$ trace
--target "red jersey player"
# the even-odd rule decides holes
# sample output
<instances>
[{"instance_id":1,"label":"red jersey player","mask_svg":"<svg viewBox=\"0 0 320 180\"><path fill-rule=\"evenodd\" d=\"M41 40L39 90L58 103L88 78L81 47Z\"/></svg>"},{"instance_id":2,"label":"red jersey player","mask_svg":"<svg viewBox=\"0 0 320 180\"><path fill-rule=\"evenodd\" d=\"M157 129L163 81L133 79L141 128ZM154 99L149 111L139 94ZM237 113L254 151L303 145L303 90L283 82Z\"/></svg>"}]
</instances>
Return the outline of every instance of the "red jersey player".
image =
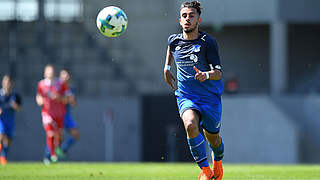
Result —
<instances>
[{"instance_id":1,"label":"red jersey player","mask_svg":"<svg viewBox=\"0 0 320 180\"><path fill-rule=\"evenodd\" d=\"M65 106L67 99L66 95L69 91L66 85L54 76L54 67L51 65L47 65L44 70L44 79L39 82L37 91L36 100L37 104L42 107L41 116L42 114L42 121L44 129L46 133L46 140L48 149L50 153L50 160L53 162L57 162L57 157L55 152L55 148L58 148L60 144L60 140L62 135L64 122L64 116L66 111Z\"/></svg>"}]
</instances>

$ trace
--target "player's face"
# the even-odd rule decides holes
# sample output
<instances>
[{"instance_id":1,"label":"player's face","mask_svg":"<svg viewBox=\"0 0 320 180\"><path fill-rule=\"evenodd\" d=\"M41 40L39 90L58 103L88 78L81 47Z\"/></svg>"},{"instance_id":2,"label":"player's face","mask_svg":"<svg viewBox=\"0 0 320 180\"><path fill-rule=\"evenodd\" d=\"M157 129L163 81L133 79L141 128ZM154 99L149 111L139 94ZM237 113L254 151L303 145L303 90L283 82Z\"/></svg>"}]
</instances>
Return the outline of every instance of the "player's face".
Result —
<instances>
[{"instance_id":1,"label":"player's face","mask_svg":"<svg viewBox=\"0 0 320 180\"><path fill-rule=\"evenodd\" d=\"M2 80L2 85L3 89L5 89L7 91L11 89L12 85L11 81L9 77L5 76Z\"/></svg>"},{"instance_id":2,"label":"player's face","mask_svg":"<svg viewBox=\"0 0 320 180\"><path fill-rule=\"evenodd\" d=\"M60 80L63 82L68 82L70 80L70 76L68 72L64 70L60 72Z\"/></svg>"},{"instance_id":3,"label":"player's face","mask_svg":"<svg viewBox=\"0 0 320 180\"><path fill-rule=\"evenodd\" d=\"M54 68L51 66L47 66L45 69L44 73L44 77L49 79L53 79L54 77Z\"/></svg>"},{"instance_id":4,"label":"player's face","mask_svg":"<svg viewBox=\"0 0 320 180\"><path fill-rule=\"evenodd\" d=\"M189 8L185 7L187 8L182 8L180 11L180 15L179 22L185 33L189 33L195 31L193 30L198 29L198 27L201 21L201 19L195 8Z\"/></svg>"}]
</instances>

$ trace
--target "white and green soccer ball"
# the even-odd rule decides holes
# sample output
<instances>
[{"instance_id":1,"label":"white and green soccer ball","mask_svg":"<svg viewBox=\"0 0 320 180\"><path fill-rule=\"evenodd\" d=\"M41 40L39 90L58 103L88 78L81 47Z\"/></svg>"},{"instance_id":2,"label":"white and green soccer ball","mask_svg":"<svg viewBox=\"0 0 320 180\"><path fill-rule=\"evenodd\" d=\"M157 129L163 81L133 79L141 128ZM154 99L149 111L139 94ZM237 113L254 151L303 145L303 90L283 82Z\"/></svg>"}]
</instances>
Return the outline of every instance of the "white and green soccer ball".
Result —
<instances>
[{"instance_id":1,"label":"white and green soccer ball","mask_svg":"<svg viewBox=\"0 0 320 180\"><path fill-rule=\"evenodd\" d=\"M100 11L97 17L96 22L98 28L103 35L109 37L117 37L124 33L127 27L127 24L128 20L126 15L124 11L121 9L117 7L113 6L110 6L106 7Z\"/></svg>"}]
</instances>

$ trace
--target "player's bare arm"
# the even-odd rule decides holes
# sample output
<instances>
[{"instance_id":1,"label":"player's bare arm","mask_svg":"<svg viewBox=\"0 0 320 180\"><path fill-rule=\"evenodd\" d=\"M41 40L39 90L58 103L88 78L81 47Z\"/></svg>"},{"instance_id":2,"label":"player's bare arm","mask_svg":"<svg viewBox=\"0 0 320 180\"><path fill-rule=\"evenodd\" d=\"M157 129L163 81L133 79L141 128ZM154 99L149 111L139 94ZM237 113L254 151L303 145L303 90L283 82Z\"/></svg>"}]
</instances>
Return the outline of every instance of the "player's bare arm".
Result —
<instances>
[{"instance_id":1,"label":"player's bare arm","mask_svg":"<svg viewBox=\"0 0 320 180\"><path fill-rule=\"evenodd\" d=\"M72 106L76 106L77 103L76 102L75 96L74 95L70 95L69 97L68 95L68 104L70 104Z\"/></svg>"},{"instance_id":2,"label":"player's bare arm","mask_svg":"<svg viewBox=\"0 0 320 180\"><path fill-rule=\"evenodd\" d=\"M206 80L220 80L222 75L221 71L217 69L212 70L204 72L201 71L194 66L194 70L196 71L195 78L196 79L200 81L201 82L205 81Z\"/></svg>"},{"instance_id":3,"label":"player's bare arm","mask_svg":"<svg viewBox=\"0 0 320 180\"><path fill-rule=\"evenodd\" d=\"M21 111L21 107L17 102L13 101L12 100L10 104L12 108L16 111Z\"/></svg>"},{"instance_id":4,"label":"player's bare arm","mask_svg":"<svg viewBox=\"0 0 320 180\"><path fill-rule=\"evenodd\" d=\"M36 96L36 102L38 106L42 106L44 103L44 101L42 95L38 94Z\"/></svg>"},{"instance_id":5,"label":"player's bare arm","mask_svg":"<svg viewBox=\"0 0 320 180\"><path fill-rule=\"evenodd\" d=\"M176 90L177 89L175 83L176 83L176 79L174 75L171 73L170 69L173 59L173 57L170 50L170 47L168 46L167 52L165 65L164 72L164 76L165 80L170 87L174 90Z\"/></svg>"},{"instance_id":6,"label":"player's bare arm","mask_svg":"<svg viewBox=\"0 0 320 180\"><path fill-rule=\"evenodd\" d=\"M57 99L57 101L59 101L63 103L64 104L68 104L69 98L66 96L59 96Z\"/></svg>"}]
</instances>

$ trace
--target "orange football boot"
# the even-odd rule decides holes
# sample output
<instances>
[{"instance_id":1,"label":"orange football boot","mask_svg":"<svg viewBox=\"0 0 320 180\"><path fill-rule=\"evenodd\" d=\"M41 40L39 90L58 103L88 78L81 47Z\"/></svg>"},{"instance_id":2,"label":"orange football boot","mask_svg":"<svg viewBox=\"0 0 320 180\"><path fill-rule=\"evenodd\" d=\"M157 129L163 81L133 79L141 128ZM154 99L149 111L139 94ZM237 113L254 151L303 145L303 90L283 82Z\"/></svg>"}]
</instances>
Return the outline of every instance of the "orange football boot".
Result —
<instances>
[{"instance_id":1,"label":"orange football boot","mask_svg":"<svg viewBox=\"0 0 320 180\"><path fill-rule=\"evenodd\" d=\"M214 179L217 180L221 180L223 176L223 172L222 161L223 160L217 161L214 160L214 155L212 151L213 168L212 172L213 176Z\"/></svg>"},{"instance_id":2,"label":"orange football boot","mask_svg":"<svg viewBox=\"0 0 320 180\"><path fill-rule=\"evenodd\" d=\"M0 164L2 165L6 165L7 163L7 159L5 157L1 156L0 157Z\"/></svg>"},{"instance_id":3,"label":"orange football boot","mask_svg":"<svg viewBox=\"0 0 320 180\"><path fill-rule=\"evenodd\" d=\"M198 180L211 180L212 176L213 178L212 174L213 175L211 170L210 167L210 166L206 167L202 167L202 170L198 178Z\"/></svg>"}]
</instances>

